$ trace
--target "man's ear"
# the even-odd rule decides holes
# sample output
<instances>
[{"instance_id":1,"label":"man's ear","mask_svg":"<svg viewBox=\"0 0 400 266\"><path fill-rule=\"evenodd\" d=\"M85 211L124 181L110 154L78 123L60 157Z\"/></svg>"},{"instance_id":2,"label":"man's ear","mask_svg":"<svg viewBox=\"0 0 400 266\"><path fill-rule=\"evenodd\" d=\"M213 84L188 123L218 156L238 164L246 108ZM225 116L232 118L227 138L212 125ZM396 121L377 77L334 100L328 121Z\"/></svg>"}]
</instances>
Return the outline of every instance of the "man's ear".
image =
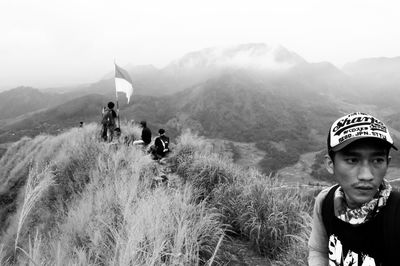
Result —
<instances>
[{"instance_id":1,"label":"man's ear","mask_svg":"<svg viewBox=\"0 0 400 266\"><path fill-rule=\"evenodd\" d=\"M325 155L325 166L327 170L330 174L334 174L334 163L333 161L329 155Z\"/></svg>"},{"instance_id":2,"label":"man's ear","mask_svg":"<svg viewBox=\"0 0 400 266\"><path fill-rule=\"evenodd\" d=\"M389 155L387 159L387 164L389 165L392 159L391 155L390 157Z\"/></svg>"}]
</instances>

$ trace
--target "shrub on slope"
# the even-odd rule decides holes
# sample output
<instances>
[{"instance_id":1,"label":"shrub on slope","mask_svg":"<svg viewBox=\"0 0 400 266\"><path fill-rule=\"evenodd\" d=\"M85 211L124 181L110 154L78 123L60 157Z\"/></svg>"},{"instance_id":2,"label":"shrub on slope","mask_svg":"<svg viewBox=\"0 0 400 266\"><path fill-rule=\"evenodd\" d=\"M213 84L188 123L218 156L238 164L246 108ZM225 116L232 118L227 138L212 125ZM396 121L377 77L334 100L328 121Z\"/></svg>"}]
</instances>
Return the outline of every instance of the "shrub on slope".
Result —
<instances>
[{"instance_id":1,"label":"shrub on slope","mask_svg":"<svg viewBox=\"0 0 400 266\"><path fill-rule=\"evenodd\" d=\"M220 209L225 218L222 222L231 224L234 231L248 239L259 253L273 259L286 250L291 242L290 235L297 235L301 233L304 217L308 217L310 203L302 200L302 192L297 189L287 189L264 179L253 179L253 183L246 186L239 182L233 184L222 186L214 191L214 201L211 203Z\"/></svg>"},{"instance_id":2,"label":"shrub on slope","mask_svg":"<svg viewBox=\"0 0 400 266\"><path fill-rule=\"evenodd\" d=\"M212 147L203 139L194 135L189 132L186 132L179 137L173 155L172 153L171 163L176 172L183 180L183 181L191 184L200 192L201 200L212 195L212 191L218 186L225 183L231 183L238 178L238 174L240 174L240 167L231 163L222 157L212 151Z\"/></svg>"},{"instance_id":3,"label":"shrub on slope","mask_svg":"<svg viewBox=\"0 0 400 266\"><path fill-rule=\"evenodd\" d=\"M171 160L175 165L177 173L185 180L193 185L202 195L201 199L207 199L208 206L215 207L221 213L223 224L229 224L232 231L240 236L250 240L254 247L259 253L272 259L283 259L282 255L287 254L286 261L302 261L305 265L307 249L305 241L299 243L300 236L309 234L308 228L311 209L313 204L312 197L307 197L309 191L294 187L289 188L277 181L277 177L266 176L255 170L244 170L234 165L216 154L213 154L211 149L204 140L189 133L181 135ZM295 253L285 253L290 249L298 251L295 258L289 257Z\"/></svg>"}]
</instances>

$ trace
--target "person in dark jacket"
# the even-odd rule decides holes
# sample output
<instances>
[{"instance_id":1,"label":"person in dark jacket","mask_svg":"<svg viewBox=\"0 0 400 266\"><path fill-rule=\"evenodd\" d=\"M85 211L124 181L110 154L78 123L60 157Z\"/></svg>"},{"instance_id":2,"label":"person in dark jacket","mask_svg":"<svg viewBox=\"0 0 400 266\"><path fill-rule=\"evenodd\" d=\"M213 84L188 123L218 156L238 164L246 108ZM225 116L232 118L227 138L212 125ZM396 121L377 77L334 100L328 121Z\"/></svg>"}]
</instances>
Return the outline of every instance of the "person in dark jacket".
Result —
<instances>
[{"instance_id":1,"label":"person in dark jacket","mask_svg":"<svg viewBox=\"0 0 400 266\"><path fill-rule=\"evenodd\" d=\"M145 121L141 121L140 123L142 127L142 131L141 138L145 146L149 145L151 142L151 138L152 134L150 129L147 126L147 122Z\"/></svg>"},{"instance_id":2,"label":"person in dark jacket","mask_svg":"<svg viewBox=\"0 0 400 266\"><path fill-rule=\"evenodd\" d=\"M112 141L116 125L116 121L117 115L113 108L115 106L113 102L109 102L107 105L107 109L106 107L103 108L102 115L102 122L101 120L102 128L102 134L101 134L104 141L108 141L108 142Z\"/></svg>"},{"instance_id":3,"label":"person in dark jacket","mask_svg":"<svg viewBox=\"0 0 400 266\"><path fill-rule=\"evenodd\" d=\"M315 201L313 216L312 229L308 244L309 248L309 256L308 261L310 266L327 265L399 265L400 221L400 193L393 191L391 185L385 178L391 158L388 154L392 148L396 150L392 138L386 125L376 118L368 114L357 112L341 117L332 124L327 138L328 152L325 165L329 173L333 175L337 184L321 191Z\"/></svg>"}]
</instances>

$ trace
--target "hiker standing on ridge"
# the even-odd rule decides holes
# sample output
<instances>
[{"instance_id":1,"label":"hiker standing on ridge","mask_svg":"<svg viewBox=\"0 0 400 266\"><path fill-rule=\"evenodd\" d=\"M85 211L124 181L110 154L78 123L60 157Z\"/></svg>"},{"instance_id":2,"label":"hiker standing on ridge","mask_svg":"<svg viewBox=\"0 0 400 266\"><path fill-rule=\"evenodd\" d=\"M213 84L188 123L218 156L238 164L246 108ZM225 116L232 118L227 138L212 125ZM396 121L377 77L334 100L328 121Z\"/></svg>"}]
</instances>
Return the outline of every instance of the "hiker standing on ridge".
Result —
<instances>
[{"instance_id":1,"label":"hiker standing on ridge","mask_svg":"<svg viewBox=\"0 0 400 266\"><path fill-rule=\"evenodd\" d=\"M322 190L316 198L313 215L312 230L308 244L309 248L309 265L399 265L400 259L399 249L400 241L400 193L393 191L391 185L384 179L391 159L389 155L391 148L397 149L393 144L393 140L389 133L388 129L380 120L370 115L358 112L349 114L336 120L331 126L328 136L328 154L326 158L326 167L329 173L333 174L338 184L329 188Z\"/></svg>"},{"instance_id":2,"label":"hiker standing on ridge","mask_svg":"<svg viewBox=\"0 0 400 266\"><path fill-rule=\"evenodd\" d=\"M159 136L155 139L154 148L154 153L153 155L156 160L164 158L170 150L169 149L169 136L168 138L165 134L165 130L161 128L160 130L159 128Z\"/></svg>"},{"instance_id":3,"label":"hiker standing on ridge","mask_svg":"<svg viewBox=\"0 0 400 266\"><path fill-rule=\"evenodd\" d=\"M142 127L142 129L141 138L144 144L143 144L145 147L150 144L151 140L151 131L147 126L147 122L145 121L141 121L140 123Z\"/></svg>"},{"instance_id":4,"label":"hiker standing on ridge","mask_svg":"<svg viewBox=\"0 0 400 266\"><path fill-rule=\"evenodd\" d=\"M102 126L102 137L104 141L108 141L108 142L112 141L113 136L116 125L115 120L117 116L117 115L113 108L114 108L114 103L110 101L107 105L108 108L104 107L102 113L102 122L101 120Z\"/></svg>"}]
</instances>

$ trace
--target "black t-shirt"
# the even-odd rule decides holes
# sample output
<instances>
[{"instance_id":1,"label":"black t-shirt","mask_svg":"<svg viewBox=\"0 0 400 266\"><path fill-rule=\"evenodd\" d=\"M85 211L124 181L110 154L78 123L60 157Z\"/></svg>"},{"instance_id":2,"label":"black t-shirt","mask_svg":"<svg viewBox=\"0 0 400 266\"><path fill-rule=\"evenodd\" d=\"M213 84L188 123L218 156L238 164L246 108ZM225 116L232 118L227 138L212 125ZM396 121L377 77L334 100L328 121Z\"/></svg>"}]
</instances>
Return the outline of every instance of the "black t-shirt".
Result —
<instances>
[{"instance_id":1,"label":"black t-shirt","mask_svg":"<svg viewBox=\"0 0 400 266\"><path fill-rule=\"evenodd\" d=\"M379 213L368 221L362 224L356 225L352 225L341 220L334 215L334 193L337 187L336 185L328 193L322 205L322 216L324 225L329 239L328 248L329 252L328 257L331 265L385 265L399 265L400 257L399 251L400 241L400 198L398 193L392 192L385 207L383 207Z\"/></svg>"}]
</instances>

